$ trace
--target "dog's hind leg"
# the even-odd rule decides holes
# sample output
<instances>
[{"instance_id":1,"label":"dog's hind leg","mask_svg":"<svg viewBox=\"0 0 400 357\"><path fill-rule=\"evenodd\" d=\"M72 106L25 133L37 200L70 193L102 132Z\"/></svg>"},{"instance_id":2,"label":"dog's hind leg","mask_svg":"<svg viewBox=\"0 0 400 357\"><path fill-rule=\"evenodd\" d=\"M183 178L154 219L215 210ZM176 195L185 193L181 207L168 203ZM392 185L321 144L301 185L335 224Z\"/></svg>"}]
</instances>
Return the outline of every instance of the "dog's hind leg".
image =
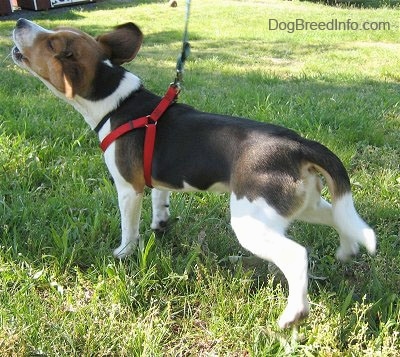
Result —
<instances>
[{"instance_id":1,"label":"dog's hind leg","mask_svg":"<svg viewBox=\"0 0 400 357\"><path fill-rule=\"evenodd\" d=\"M333 205L333 216L336 228L340 235L340 246L336 253L336 257L340 260L345 261L358 252L359 245L364 246L370 254L374 254L376 250L376 239L374 231L362 220L356 211L353 202L351 194L347 193L336 200Z\"/></svg>"},{"instance_id":2,"label":"dog's hind leg","mask_svg":"<svg viewBox=\"0 0 400 357\"><path fill-rule=\"evenodd\" d=\"M333 215L332 205L321 197L316 201L311 205L310 205L298 214L295 219L309 223L327 225L336 228L336 226L334 222Z\"/></svg>"},{"instance_id":3,"label":"dog's hind leg","mask_svg":"<svg viewBox=\"0 0 400 357\"><path fill-rule=\"evenodd\" d=\"M320 197L320 200L313 205L310 205L299 214L296 219L310 223L321 224L330 226L337 230L340 236L340 246L337 251L336 256L339 260L344 261L357 254L359 250L359 242L357 236L348 233L349 227L350 227L349 222L355 223L354 215L350 214L350 216L342 217L343 221L341 222L337 220L334 220L334 213L332 205Z\"/></svg>"},{"instance_id":4,"label":"dog's hind leg","mask_svg":"<svg viewBox=\"0 0 400 357\"><path fill-rule=\"evenodd\" d=\"M166 228L168 220L170 216L169 206L169 202L170 192L164 190L152 189L152 219L151 228L154 230L164 231Z\"/></svg>"},{"instance_id":5,"label":"dog's hind leg","mask_svg":"<svg viewBox=\"0 0 400 357\"><path fill-rule=\"evenodd\" d=\"M333 227L340 234L340 245L335 256L342 261L346 261L352 256L357 254L359 250L359 245L365 246L369 253L375 253L376 239L373 230L360 218L355 209L350 192L338 198L336 197L333 205L324 200L320 195L321 187L318 183L320 179L314 175L304 180L307 186L303 207L297 214L295 218L309 223L321 224Z\"/></svg>"},{"instance_id":6,"label":"dog's hind leg","mask_svg":"<svg viewBox=\"0 0 400 357\"><path fill-rule=\"evenodd\" d=\"M307 316L309 312L309 304L307 298L307 294L308 278L307 274L308 262L306 249L285 236L285 231L290 221L281 215L262 198L250 201L245 198L237 199L236 195L232 192L231 199L231 225L236 234L239 241L243 247L259 257L272 262L279 267L287 279L289 286L289 293L287 306L279 319L278 324L281 328L287 327Z\"/></svg>"},{"instance_id":7,"label":"dog's hind leg","mask_svg":"<svg viewBox=\"0 0 400 357\"><path fill-rule=\"evenodd\" d=\"M302 184L301 186L303 195L303 204L301 208L297 210L293 218L302 221L315 224L321 224L331 226L335 228L335 222L334 224L332 205L321 197L322 183L320 177L314 173L316 172L303 171Z\"/></svg>"}]
</instances>

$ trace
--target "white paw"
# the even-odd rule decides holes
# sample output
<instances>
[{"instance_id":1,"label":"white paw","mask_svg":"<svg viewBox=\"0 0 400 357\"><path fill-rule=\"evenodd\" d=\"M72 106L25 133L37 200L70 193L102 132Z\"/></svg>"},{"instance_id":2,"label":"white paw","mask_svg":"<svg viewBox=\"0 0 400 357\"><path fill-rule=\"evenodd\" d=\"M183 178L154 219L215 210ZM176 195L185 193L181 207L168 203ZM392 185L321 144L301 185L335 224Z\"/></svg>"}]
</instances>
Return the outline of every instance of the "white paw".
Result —
<instances>
[{"instance_id":1,"label":"white paw","mask_svg":"<svg viewBox=\"0 0 400 357\"><path fill-rule=\"evenodd\" d=\"M113 256L118 259L123 259L130 255L132 253L136 246L137 241L126 244L122 244L117 248L113 251Z\"/></svg>"},{"instance_id":2,"label":"white paw","mask_svg":"<svg viewBox=\"0 0 400 357\"><path fill-rule=\"evenodd\" d=\"M374 231L370 228L368 228L363 230L363 236L364 238L362 243L363 243L367 250L370 254L375 254L376 252L376 237Z\"/></svg>"},{"instance_id":3,"label":"white paw","mask_svg":"<svg viewBox=\"0 0 400 357\"><path fill-rule=\"evenodd\" d=\"M291 306L287 306L284 311L281 315L278 321L278 326L282 329L287 328L307 317L309 313L309 305L308 301L304 301L303 303L296 305L292 304Z\"/></svg>"},{"instance_id":4,"label":"white paw","mask_svg":"<svg viewBox=\"0 0 400 357\"><path fill-rule=\"evenodd\" d=\"M336 258L341 261L344 262L348 261L351 257L357 255L357 254L359 251L359 247L358 243L355 242L345 246L341 245L337 250L336 254Z\"/></svg>"},{"instance_id":5,"label":"white paw","mask_svg":"<svg viewBox=\"0 0 400 357\"><path fill-rule=\"evenodd\" d=\"M151 229L153 230L160 231L162 232L166 230L168 225L168 218L167 220L163 220L151 223Z\"/></svg>"}]
</instances>

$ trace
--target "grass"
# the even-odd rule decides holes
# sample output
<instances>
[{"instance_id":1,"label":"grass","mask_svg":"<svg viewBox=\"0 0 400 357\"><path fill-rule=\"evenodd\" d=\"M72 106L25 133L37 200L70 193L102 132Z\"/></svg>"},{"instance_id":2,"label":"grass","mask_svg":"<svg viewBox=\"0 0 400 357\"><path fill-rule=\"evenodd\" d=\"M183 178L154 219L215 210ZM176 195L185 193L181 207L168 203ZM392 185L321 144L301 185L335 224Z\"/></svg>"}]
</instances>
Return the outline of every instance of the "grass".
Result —
<instances>
[{"instance_id":1,"label":"grass","mask_svg":"<svg viewBox=\"0 0 400 357\"><path fill-rule=\"evenodd\" d=\"M42 84L16 67L8 56L14 22L4 18L0 23L0 311L0 356L159 356L163 355L296 356L397 356L400 352L400 238L399 234L400 190L399 20L397 8L370 9L343 7L326 7L320 4L272 0L244 1L217 1L193 1L189 29L193 50L186 67L185 84L180 100L207 111L233 114L284 125L325 144L341 157L351 176L356 204L360 213L376 230L379 240L377 256L369 257L364 252L347 265L333 260L338 241L336 233L325 227L295 224L288 234L309 248L311 315L296 333L278 330L276 320L285 305L287 290L285 283L263 263L230 265L226 258L241 251L230 229L227 196L200 193L193 195L173 194L172 215L180 218L165 235L155 236L149 228L151 214L149 196L145 198L141 231L145 242L135 255L122 262L112 259L111 250L119 244L119 217L115 190L109 179L96 138L76 112L53 96ZM176 57L180 50L184 15L183 1L175 8L169 8L164 1L107 1L88 8L75 7L60 13L52 11L32 14L45 28L63 25L79 27L95 35L125 21L135 21L146 35L143 47L136 60L127 66L142 78L149 89L162 94L173 77ZM351 20L360 23L364 21L388 21L392 28L379 31L270 31L267 24L268 17L290 22L300 17L308 21Z\"/></svg>"}]
</instances>

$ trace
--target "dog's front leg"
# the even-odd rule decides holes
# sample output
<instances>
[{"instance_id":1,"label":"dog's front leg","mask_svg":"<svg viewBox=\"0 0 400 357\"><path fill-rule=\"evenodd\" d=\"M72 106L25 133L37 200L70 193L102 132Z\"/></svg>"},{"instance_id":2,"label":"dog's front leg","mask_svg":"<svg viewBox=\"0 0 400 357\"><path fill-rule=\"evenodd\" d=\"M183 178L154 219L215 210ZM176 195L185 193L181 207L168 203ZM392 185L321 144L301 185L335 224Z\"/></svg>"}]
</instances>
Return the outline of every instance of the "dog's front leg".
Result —
<instances>
[{"instance_id":1,"label":"dog's front leg","mask_svg":"<svg viewBox=\"0 0 400 357\"><path fill-rule=\"evenodd\" d=\"M168 191L153 189L152 192L152 219L151 228L154 230L164 231L166 228L168 220L170 216L169 207L169 200L170 192Z\"/></svg>"},{"instance_id":2,"label":"dog's front leg","mask_svg":"<svg viewBox=\"0 0 400 357\"><path fill-rule=\"evenodd\" d=\"M141 210L143 196L143 192L136 192L132 186L128 183L120 184L116 183L118 194L119 207L121 215L121 228L122 234L120 246L114 250L113 255L117 258L122 259L132 253L138 242L139 238L139 230Z\"/></svg>"}]
</instances>

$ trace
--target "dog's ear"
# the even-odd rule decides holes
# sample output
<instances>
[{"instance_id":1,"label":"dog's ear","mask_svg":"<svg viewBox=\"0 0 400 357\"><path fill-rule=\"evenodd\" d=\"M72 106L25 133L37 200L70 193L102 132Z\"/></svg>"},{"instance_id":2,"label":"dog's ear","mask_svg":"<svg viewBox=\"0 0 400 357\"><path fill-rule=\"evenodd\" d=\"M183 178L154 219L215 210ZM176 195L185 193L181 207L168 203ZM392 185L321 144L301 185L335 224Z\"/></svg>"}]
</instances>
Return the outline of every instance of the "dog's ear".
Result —
<instances>
[{"instance_id":1,"label":"dog's ear","mask_svg":"<svg viewBox=\"0 0 400 357\"><path fill-rule=\"evenodd\" d=\"M119 65L126 62L129 62L134 59L141 46L143 39L143 35L140 29L134 23L127 23L118 26L111 32L101 35L96 38L99 43L103 48L107 56L113 64Z\"/></svg>"}]
</instances>

